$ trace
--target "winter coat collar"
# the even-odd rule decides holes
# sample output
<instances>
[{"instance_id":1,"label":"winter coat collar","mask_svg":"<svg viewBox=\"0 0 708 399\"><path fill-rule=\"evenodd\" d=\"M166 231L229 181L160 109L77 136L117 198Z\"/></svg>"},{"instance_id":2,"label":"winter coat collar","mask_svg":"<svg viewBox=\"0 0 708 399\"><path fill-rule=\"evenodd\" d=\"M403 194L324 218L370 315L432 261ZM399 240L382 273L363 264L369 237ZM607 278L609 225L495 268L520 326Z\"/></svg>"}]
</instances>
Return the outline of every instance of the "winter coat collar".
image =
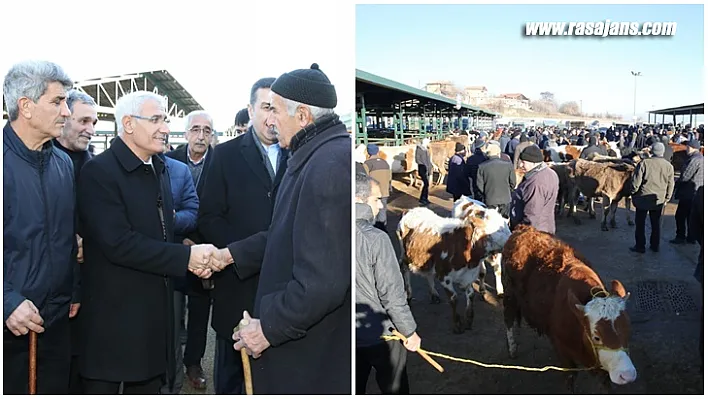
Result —
<instances>
[{"instance_id":1,"label":"winter coat collar","mask_svg":"<svg viewBox=\"0 0 708 399\"><path fill-rule=\"evenodd\" d=\"M4 145L8 147L13 152L37 169L42 169L47 165L46 161L50 157L54 147L51 140L48 140L39 151L30 150L22 141L14 130L9 121L8 121L3 130L3 137Z\"/></svg>"},{"instance_id":2,"label":"winter coat collar","mask_svg":"<svg viewBox=\"0 0 708 399\"><path fill-rule=\"evenodd\" d=\"M373 212L371 208L368 204L362 203L355 203L355 213L357 221L363 221L373 225L374 217Z\"/></svg>"},{"instance_id":3,"label":"winter coat collar","mask_svg":"<svg viewBox=\"0 0 708 399\"><path fill-rule=\"evenodd\" d=\"M120 136L118 136L109 149L115 156L118 161L126 171L131 172L144 165L143 161L133 153L131 149L127 146ZM157 174L162 174L165 168L165 162L159 155L153 155L152 160L153 166Z\"/></svg>"},{"instance_id":4,"label":"winter coat collar","mask_svg":"<svg viewBox=\"0 0 708 399\"><path fill-rule=\"evenodd\" d=\"M321 120L309 125L297 133L290 142L290 157L288 161L288 166L287 173L292 174L299 170L307 161L317 149L325 143L334 139L341 138L350 138L349 134L337 115L323 117Z\"/></svg>"}]
</instances>

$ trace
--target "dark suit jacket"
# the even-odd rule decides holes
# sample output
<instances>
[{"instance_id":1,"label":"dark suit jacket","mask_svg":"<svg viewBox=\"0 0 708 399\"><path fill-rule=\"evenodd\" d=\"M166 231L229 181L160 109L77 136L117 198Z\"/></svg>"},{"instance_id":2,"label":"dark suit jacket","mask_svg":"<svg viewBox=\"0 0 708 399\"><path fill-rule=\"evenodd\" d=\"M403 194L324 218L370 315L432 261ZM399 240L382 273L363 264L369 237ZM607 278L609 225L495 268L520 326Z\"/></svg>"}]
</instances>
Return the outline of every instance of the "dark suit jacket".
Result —
<instances>
[{"instance_id":1,"label":"dark suit jacket","mask_svg":"<svg viewBox=\"0 0 708 399\"><path fill-rule=\"evenodd\" d=\"M118 137L110 148L90 160L82 170L78 186L78 206L80 222L85 233L83 242L85 263L82 268L83 293L80 324L81 352L79 358L80 373L86 378L110 381L143 381L165 373L169 369L167 360L174 363L174 349L173 292L170 276L182 276L186 273L190 255L190 247L172 242L174 222L170 183L163 160L157 155L152 157L155 172L132 152ZM160 215L161 207L164 219L164 230Z\"/></svg>"},{"instance_id":2,"label":"dark suit jacket","mask_svg":"<svg viewBox=\"0 0 708 399\"><path fill-rule=\"evenodd\" d=\"M264 163L265 162L251 128L246 134L221 144L214 149L214 159L208 171L203 193L199 194L200 202L198 229L205 242L211 243L220 248L269 228L275 196L287 166L287 151L281 151L279 166L274 182L272 181ZM214 275L212 326L220 337L231 340L233 329L241 319L244 309L253 314L253 306L258 285L258 274L240 280L232 265Z\"/></svg>"}]
</instances>

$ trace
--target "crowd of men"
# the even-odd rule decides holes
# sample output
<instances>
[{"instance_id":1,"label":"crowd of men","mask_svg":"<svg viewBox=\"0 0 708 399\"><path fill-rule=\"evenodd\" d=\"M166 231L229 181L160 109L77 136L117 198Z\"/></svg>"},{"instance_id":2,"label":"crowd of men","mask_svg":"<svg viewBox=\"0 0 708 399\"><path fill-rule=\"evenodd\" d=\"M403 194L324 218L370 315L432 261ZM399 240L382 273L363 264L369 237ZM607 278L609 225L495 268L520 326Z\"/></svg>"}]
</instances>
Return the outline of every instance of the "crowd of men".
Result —
<instances>
[{"instance_id":1,"label":"crowd of men","mask_svg":"<svg viewBox=\"0 0 708 399\"><path fill-rule=\"evenodd\" d=\"M609 155L610 147L603 144L609 141L617 141L621 157L633 154L642 154L631 180L632 199L636 209L635 245L629 249L634 252L645 253L645 220L648 213L652 229L649 248L659 252L660 220L663 209L672 197L678 201L676 237L671 244L700 243L701 251L695 274L702 285L703 267L703 157L700 151L703 141L703 125L696 129L685 128L679 133L663 130L629 128L619 133L612 128L602 132L576 129L571 130L532 128L525 131L502 129L494 140L491 132L470 133L470 148L458 142L449 161L446 190L455 201L464 196L478 200L509 218L511 229L520 224L527 224L550 234L556 234L555 214L559 189L559 176L544 160L544 149L570 144L584 146L579 158L592 159L593 154ZM355 199L356 203L357 287L356 300L357 336L357 393L365 393L370 370L374 367L378 385L383 393L409 393L406 369L406 354L397 343L380 339L382 334L390 334L388 328L396 328L407 337L406 348L413 351L420 343L415 321L406 302L406 296L391 241L386 233L386 204L390 194L392 177L390 165L378 155L380 151L377 145L369 144L367 148L367 160L357 166ZM429 185L433 168L429 150L430 140L426 138L416 145L415 158L423 184L419 201L421 206L428 206ZM675 180L670 141L685 144L688 157ZM518 183L516 169L521 169L523 179Z\"/></svg>"},{"instance_id":2,"label":"crowd of men","mask_svg":"<svg viewBox=\"0 0 708 399\"><path fill-rule=\"evenodd\" d=\"M213 381L216 394L242 394L245 388L241 350L250 355L255 394L347 394L351 392L351 137L335 112L337 91L317 64L272 78L260 79L252 86L248 108L237 115L238 138L214 146L214 121L207 111L196 111L186 116L186 145L169 152L169 120L164 96L138 90L120 97L114 110L118 134L109 148L94 157L88 150L98 117L95 100L73 87L74 83L60 66L43 60L15 64L4 78L3 93L9 118L3 129L4 157L4 394L28 394L31 335L36 337L36 393L41 394L142 394L179 393L184 373L195 388L204 389L208 379L202 368L209 317L217 338ZM180 336L186 330L184 352Z\"/></svg>"}]
</instances>

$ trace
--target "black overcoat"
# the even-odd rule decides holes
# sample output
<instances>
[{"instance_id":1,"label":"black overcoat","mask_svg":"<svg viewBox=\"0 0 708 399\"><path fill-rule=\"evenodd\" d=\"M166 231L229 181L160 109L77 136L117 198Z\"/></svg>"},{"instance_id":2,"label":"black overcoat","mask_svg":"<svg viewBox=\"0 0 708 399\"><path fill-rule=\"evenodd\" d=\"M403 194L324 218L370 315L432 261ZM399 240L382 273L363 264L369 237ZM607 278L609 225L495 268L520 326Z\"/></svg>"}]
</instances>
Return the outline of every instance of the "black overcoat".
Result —
<instances>
[{"instance_id":1,"label":"black overcoat","mask_svg":"<svg viewBox=\"0 0 708 399\"><path fill-rule=\"evenodd\" d=\"M152 155L154 170L135 155L119 136L109 149L91 159L82 170L78 187L78 210L83 233L84 263L82 269L83 294L81 310L79 368L83 377L108 381L143 381L165 373L168 369L167 358L173 352L171 342L174 338L172 302L172 285L170 277L185 276L191 249L184 245L172 243L174 218L170 185L163 160ZM164 231L160 213L161 207L164 220Z\"/></svg>"}]
</instances>

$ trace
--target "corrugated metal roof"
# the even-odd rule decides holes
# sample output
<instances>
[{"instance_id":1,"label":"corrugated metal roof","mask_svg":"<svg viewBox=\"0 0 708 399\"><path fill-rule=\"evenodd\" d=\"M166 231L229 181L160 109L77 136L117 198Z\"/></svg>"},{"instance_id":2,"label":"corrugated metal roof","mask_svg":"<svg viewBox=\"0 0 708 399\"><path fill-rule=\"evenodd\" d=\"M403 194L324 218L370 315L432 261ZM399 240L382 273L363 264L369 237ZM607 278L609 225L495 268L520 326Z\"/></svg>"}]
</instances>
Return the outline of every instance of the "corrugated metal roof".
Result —
<instances>
[{"instance_id":1,"label":"corrugated metal roof","mask_svg":"<svg viewBox=\"0 0 708 399\"><path fill-rule=\"evenodd\" d=\"M427 99L452 105L457 105L456 101L438 94L431 93L417 88L366 72L362 70L356 69L356 79L363 82L393 90L399 91ZM500 114L467 104L462 103L462 108L468 110L487 114L490 116L501 116Z\"/></svg>"},{"instance_id":2,"label":"corrugated metal roof","mask_svg":"<svg viewBox=\"0 0 708 399\"><path fill-rule=\"evenodd\" d=\"M699 104L691 105L677 107L658 110L648 112L652 114L656 114L673 115L674 113L677 115L690 115L688 114L699 115L704 114L704 102Z\"/></svg>"}]
</instances>

